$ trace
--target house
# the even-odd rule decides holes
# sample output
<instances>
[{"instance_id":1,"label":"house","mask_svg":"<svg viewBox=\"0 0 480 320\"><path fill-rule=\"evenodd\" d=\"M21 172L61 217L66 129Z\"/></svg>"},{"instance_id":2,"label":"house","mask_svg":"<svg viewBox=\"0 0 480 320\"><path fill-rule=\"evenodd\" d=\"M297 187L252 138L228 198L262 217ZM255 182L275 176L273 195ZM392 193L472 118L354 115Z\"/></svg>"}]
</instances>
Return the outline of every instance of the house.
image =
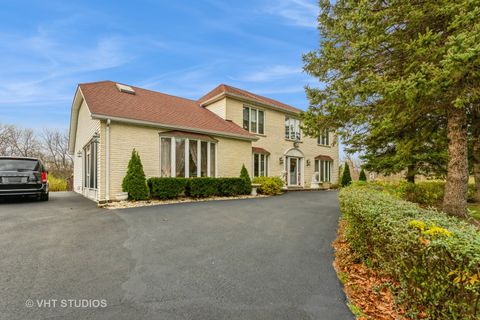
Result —
<instances>
[{"instance_id":1,"label":"house","mask_svg":"<svg viewBox=\"0 0 480 320\"><path fill-rule=\"evenodd\" d=\"M243 164L248 169L250 176L281 176L288 188L309 188L313 180L336 183L338 179L338 146L332 132L326 132L318 138L305 137L300 130L299 110L286 104L236 88L222 84L196 101L149 90L108 81L79 84L72 102L69 138L69 151L74 157L74 191L97 201L115 200L116 194L122 191L121 186L133 148L139 152L147 177L197 177L201 176L222 177L238 177Z\"/></svg>"}]
</instances>

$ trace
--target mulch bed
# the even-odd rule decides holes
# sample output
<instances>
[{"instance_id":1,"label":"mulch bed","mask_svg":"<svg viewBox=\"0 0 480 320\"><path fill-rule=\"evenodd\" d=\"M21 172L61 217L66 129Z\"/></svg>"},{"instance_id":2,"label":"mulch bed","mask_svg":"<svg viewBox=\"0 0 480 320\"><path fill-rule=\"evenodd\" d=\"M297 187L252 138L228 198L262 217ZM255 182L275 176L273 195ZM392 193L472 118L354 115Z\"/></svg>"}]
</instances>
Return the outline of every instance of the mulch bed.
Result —
<instances>
[{"instance_id":1,"label":"mulch bed","mask_svg":"<svg viewBox=\"0 0 480 320\"><path fill-rule=\"evenodd\" d=\"M345 237L345 230L346 222L342 219L339 226L337 239L334 241L333 246L335 250L335 260L333 264L339 278L343 283L345 292L348 299L353 308L358 320L376 319L381 320L409 320L404 315L404 310L398 308L395 304L394 297L390 289L398 285L393 279L379 274L364 264L353 261L353 257L352 250Z\"/></svg>"},{"instance_id":2,"label":"mulch bed","mask_svg":"<svg viewBox=\"0 0 480 320\"><path fill-rule=\"evenodd\" d=\"M227 197L219 197L197 198L182 198L167 200L161 200L155 199L139 201L119 201L107 203L99 205L99 207L109 209L122 209L139 207L150 206L163 205L180 203L197 202L201 202L217 200L230 200L247 199L269 197L266 195L261 195L259 194L255 196L250 195L246 195Z\"/></svg>"}]
</instances>

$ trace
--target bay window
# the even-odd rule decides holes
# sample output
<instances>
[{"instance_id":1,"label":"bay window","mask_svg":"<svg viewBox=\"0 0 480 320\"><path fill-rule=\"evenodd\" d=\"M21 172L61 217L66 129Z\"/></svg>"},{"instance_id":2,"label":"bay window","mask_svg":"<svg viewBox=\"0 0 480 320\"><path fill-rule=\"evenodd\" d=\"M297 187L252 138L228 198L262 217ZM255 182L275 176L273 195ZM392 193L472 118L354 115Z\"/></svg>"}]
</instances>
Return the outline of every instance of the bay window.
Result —
<instances>
[{"instance_id":1,"label":"bay window","mask_svg":"<svg viewBox=\"0 0 480 320\"><path fill-rule=\"evenodd\" d=\"M161 145L160 147L162 151L161 154L161 176L163 177L167 177L171 176L172 160L172 138L168 137L161 137Z\"/></svg>"},{"instance_id":2,"label":"bay window","mask_svg":"<svg viewBox=\"0 0 480 320\"><path fill-rule=\"evenodd\" d=\"M216 177L216 143L211 141L205 141L198 139L170 136L160 136L160 173L162 177Z\"/></svg>"},{"instance_id":3,"label":"bay window","mask_svg":"<svg viewBox=\"0 0 480 320\"><path fill-rule=\"evenodd\" d=\"M255 177L264 176L268 176L268 156L267 154L259 153L253 153L253 176Z\"/></svg>"},{"instance_id":4,"label":"bay window","mask_svg":"<svg viewBox=\"0 0 480 320\"><path fill-rule=\"evenodd\" d=\"M201 177L207 177L208 175L208 166L207 164L208 158L207 154L208 150L208 142L204 141L201 141L200 164L201 162L200 173Z\"/></svg>"},{"instance_id":5,"label":"bay window","mask_svg":"<svg viewBox=\"0 0 480 320\"><path fill-rule=\"evenodd\" d=\"M297 141L301 139L300 126L300 120L286 116L285 119L285 139L292 140L297 140Z\"/></svg>"},{"instance_id":6,"label":"bay window","mask_svg":"<svg viewBox=\"0 0 480 320\"><path fill-rule=\"evenodd\" d=\"M331 160L315 160L315 172L319 172L319 180L322 182L331 182L331 172L333 165L333 161Z\"/></svg>"},{"instance_id":7,"label":"bay window","mask_svg":"<svg viewBox=\"0 0 480 320\"><path fill-rule=\"evenodd\" d=\"M244 106L243 109L243 128L248 131L253 133L264 134L264 128L265 116L264 111L253 108L252 107Z\"/></svg>"},{"instance_id":8,"label":"bay window","mask_svg":"<svg viewBox=\"0 0 480 320\"><path fill-rule=\"evenodd\" d=\"M175 176L178 177L185 177L185 139L181 138L175 138L175 165L174 163L175 171Z\"/></svg>"}]
</instances>

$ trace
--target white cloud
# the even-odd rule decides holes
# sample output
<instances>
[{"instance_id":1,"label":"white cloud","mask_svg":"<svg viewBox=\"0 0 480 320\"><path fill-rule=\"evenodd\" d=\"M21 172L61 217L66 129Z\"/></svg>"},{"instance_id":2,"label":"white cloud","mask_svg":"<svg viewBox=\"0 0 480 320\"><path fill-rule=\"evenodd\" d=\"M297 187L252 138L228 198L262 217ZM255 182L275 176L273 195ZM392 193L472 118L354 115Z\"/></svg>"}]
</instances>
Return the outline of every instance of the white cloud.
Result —
<instances>
[{"instance_id":1,"label":"white cloud","mask_svg":"<svg viewBox=\"0 0 480 320\"><path fill-rule=\"evenodd\" d=\"M300 67L281 65L274 65L276 66L269 67L261 70L257 70L250 73L244 75L239 78L232 77L232 79L241 81L250 82L267 82L287 78L301 74L302 70Z\"/></svg>"},{"instance_id":2,"label":"white cloud","mask_svg":"<svg viewBox=\"0 0 480 320\"><path fill-rule=\"evenodd\" d=\"M268 3L269 7L264 10L268 13L281 16L285 19L291 24L298 26L304 27L315 28L317 27L317 17L319 13L319 7L317 1L303 0L278 0L274 4Z\"/></svg>"},{"instance_id":3,"label":"white cloud","mask_svg":"<svg viewBox=\"0 0 480 320\"><path fill-rule=\"evenodd\" d=\"M0 44L0 68L2 72L2 78L0 78L0 108L16 105L45 105L63 102L69 103L72 98L72 83L78 83L82 76L89 72L103 70L120 66L134 58L127 48L126 39L114 36L94 37L84 45L77 44L74 37L65 37L61 29L46 28L42 26L33 34L1 34L0 37L4 40Z\"/></svg>"}]
</instances>

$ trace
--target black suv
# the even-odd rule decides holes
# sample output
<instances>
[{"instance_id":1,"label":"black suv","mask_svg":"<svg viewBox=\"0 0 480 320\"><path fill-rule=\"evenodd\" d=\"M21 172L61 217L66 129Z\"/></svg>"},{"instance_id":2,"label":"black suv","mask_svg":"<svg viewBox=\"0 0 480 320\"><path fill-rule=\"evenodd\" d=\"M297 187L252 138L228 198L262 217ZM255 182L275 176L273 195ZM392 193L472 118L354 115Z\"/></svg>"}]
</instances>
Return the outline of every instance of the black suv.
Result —
<instances>
[{"instance_id":1,"label":"black suv","mask_svg":"<svg viewBox=\"0 0 480 320\"><path fill-rule=\"evenodd\" d=\"M0 157L0 196L34 196L43 201L48 201L49 195L47 172L41 161L35 158L17 157Z\"/></svg>"}]
</instances>

